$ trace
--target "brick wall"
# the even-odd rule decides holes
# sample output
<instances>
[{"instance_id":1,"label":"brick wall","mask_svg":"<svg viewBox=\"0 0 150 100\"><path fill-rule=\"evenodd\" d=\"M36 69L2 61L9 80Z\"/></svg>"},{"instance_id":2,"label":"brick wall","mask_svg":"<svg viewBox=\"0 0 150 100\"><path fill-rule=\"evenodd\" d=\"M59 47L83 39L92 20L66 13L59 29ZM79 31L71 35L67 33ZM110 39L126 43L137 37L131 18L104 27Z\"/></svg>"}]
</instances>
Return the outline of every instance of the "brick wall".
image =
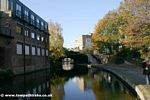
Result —
<instances>
[{"instance_id":1,"label":"brick wall","mask_svg":"<svg viewBox=\"0 0 150 100\"><path fill-rule=\"evenodd\" d=\"M46 56L36 56L38 55L32 56L31 54L27 56L25 56L25 60L23 54L21 55L17 55L16 52L16 43L19 42L24 43L24 38L23 34L25 33L19 34L17 34L16 31L16 27L18 24L22 26L24 29L24 27L28 27L31 30L35 31L39 33L41 33L41 31L37 29L36 30L33 26L29 26L31 25L25 23L18 19L14 18L11 16L11 12L7 12L2 14L0 24L1 27L9 27L11 31L11 35L13 38L4 37L0 36L0 47L3 47L4 49L5 54L0 58L4 58L5 59L5 63L4 65L13 70L14 74L20 74L24 73L24 61L25 61L26 72L29 72L37 70L46 68L49 64L48 57ZM39 47L47 48L49 47L46 47L46 43L44 42L33 39L30 37L25 37L25 44L29 44L31 48L32 45Z\"/></svg>"}]
</instances>

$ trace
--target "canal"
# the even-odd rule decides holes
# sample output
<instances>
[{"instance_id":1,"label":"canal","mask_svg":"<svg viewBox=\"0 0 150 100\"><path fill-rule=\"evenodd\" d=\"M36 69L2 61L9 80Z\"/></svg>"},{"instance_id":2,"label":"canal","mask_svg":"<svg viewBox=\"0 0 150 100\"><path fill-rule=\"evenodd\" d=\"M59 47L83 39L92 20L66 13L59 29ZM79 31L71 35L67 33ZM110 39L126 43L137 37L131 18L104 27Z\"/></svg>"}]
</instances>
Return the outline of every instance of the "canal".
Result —
<instances>
[{"instance_id":1,"label":"canal","mask_svg":"<svg viewBox=\"0 0 150 100\"><path fill-rule=\"evenodd\" d=\"M6 82L1 82L0 85L0 94L5 96L6 94L10 94L14 95L19 94L38 94L43 96L47 96L47 98L37 97L39 98L27 97L29 98L15 97L12 99L17 100L133 100L137 99L136 95L121 81L116 77L110 73L103 71L99 71L92 74L87 71L86 73L84 72L83 74L81 73L77 75L76 74L72 75L68 75L73 74L68 71L64 71L62 72L66 75L55 75L53 78L49 70L44 70L37 72L28 74L28 75L23 76L18 76L13 79ZM65 73L69 73L69 74L65 74ZM2 100L1 97L0 100Z\"/></svg>"}]
</instances>

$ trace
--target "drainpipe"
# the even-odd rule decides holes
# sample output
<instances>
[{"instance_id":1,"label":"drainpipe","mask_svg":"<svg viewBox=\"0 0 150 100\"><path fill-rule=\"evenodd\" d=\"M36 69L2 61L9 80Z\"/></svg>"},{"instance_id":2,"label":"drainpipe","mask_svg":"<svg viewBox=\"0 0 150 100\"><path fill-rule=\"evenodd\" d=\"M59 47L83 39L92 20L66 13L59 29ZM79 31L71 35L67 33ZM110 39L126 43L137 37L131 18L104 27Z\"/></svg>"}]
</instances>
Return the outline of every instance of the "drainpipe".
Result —
<instances>
[{"instance_id":1,"label":"drainpipe","mask_svg":"<svg viewBox=\"0 0 150 100\"><path fill-rule=\"evenodd\" d=\"M26 93L26 75L25 77L26 69L26 64L25 66L26 62L25 57L26 59L25 54L25 33L23 31L23 57L24 63L23 64L24 70L24 74L23 72L24 76L24 93Z\"/></svg>"},{"instance_id":2,"label":"drainpipe","mask_svg":"<svg viewBox=\"0 0 150 100\"><path fill-rule=\"evenodd\" d=\"M25 54L25 34L23 32L23 53L24 65L23 63L24 71L24 76L26 71L26 67L25 63L26 65Z\"/></svg>"}]
</instances>

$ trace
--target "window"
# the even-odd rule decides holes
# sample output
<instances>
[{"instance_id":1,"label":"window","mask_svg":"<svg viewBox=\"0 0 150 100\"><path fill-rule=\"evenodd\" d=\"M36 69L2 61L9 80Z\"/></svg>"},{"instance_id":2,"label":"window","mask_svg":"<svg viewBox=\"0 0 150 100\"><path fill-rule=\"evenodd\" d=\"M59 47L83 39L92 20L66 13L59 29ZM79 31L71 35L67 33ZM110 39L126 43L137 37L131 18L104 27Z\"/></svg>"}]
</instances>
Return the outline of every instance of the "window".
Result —
<instances>
[{"instance_id":1,"label":"window","mask_svg":"<svg viewBox=\"0 0 150 100\"><path fill-rule=\"evenodd\" d=\"M29 37L29 30L27 29L24 30L24 35L27 37Z\"/></svg>"},{"instance_id":2,"label":"window","mask_svg":"<svg viewBox=\"0 0 150 100\"><path fill-rule=\"evenodd\" d=\"M25 45L25 55L30 55L30 46L29 45Z\"/></svg>"},{"instance_id":3,"label":"window","mask_svg":"<svg viewBox=\"0 0 150 100\"><path fill-rule=\"evenodd\" d=\"M11 0L9 0L9 10L12 10L13 12L13 1Z\"/></svg>"},{"instance_id":4,"label":"window","mask_svg":"<svg viewBox=\"0 0 150 100\"><path fill-rule=\"evenodd\" d=\"M44 42L44 38L45 37L41 36L41 41Z\"/></svg>"},{"instance_id":5,"label":"window","mask_svg":"<svg viewBox=\"0 0 150 100\"><path fill-rule=\"evenodd\" d=\"M42 56L46 55L45 54L45 50L43 48L42 50Z\"/></svg>"},{"instance_id":6,"label":"window","mask_svg":"<svg viewBox=\"0 0 150 100\"><path fill-rule=\"evenodd\" d=\"M34 39L35 39L35 33L33 31L31 34L31 38Z\"/></svg>"},{"instance_id":7,"label":"window","mask_svg":"<svg viewBox=\"0 0 150 100\"><path fill-rule=\"evenodd\" d=\"M41 35L37 34L37 40L40 40L40 36Z\"/></svg>"},{"instance_id":8,"label":"window","mask_svg":"<svg viewBox=\"0 0 150 100\"><path fill-rule=\"evenodd\" d=\"M18 54L22 54L23 52L23 47L22 49L23 45L21 43L17 43L16 46L16 53Z\"/></svg>"},{"instance_id":9,"label":"window","mask_svg":"<svg viewBox=\"0 0 150 100\"><path fill-rule=\"evenodd\" d=\"M21 34L21 29L22 31L21 26L17 25L16 28L16 33Z\"/></svg>"},{"instance_id":10,"label":"window","mask_svg":"<svg viewBox=\"0 0 150 100\"><path fill-rule=\"evenodd\" d=\"M29 21L29 12L26 8L24 11L24 20Z\"/></svg>"},{"instance_id":11,"label":"window","mask_svg":"<svg viewBox=\"0 0 150 100\"><path fill-rule=\"evenodd\" d=\"M45 24L45 30L47 30L47 24Z\"/></svg>"},{"instance_id":12,"label":"window","mask_svg":"<svg viewBox=\"0 0 150 100\"><path fill-rule=\"evenodd\" d=\"M40 26L39 23L39 19L36 19L36 26L39 27Z\"/></svg>"},{"instance_id":13,"label":"window","mask_svg":"<svg viewBox=\"0 0 150 100\"><path fill-rule=\"evenodd\" d=\"M41 49L39 48L37 48L37 55L40 56L41 54Z\"/></svg>"},{"instance_id":14,"label":"window","mask_svg":"<svg viewBox=\"0 0 150 100\"><path fill-rule=\"evenodd\" d=\"M42 22L41 22L41 27L42 31L44 27L44 23Z\"/></svg>"},{"instance_id":15,"label":"window","mask_svg":"<svg viewBox=\"0 0 150 100\"><path fill-rule=\"evenodd\" d=\"M34 25L35 18L34 15L31 15L31 24Z\"/></svg>"},{"instance_id":16,"label":"window","mask_svg":"<svg viewBox=\"0 0 150 100\"><path fill-rule=\"evenodd\" d=\"M46 50L46 56L48 56L48 50Z\"/></svg>"},{"instance_id":17,"label":"window","mask_svg":"<svg viewBox=\"0 0 150 100\"><path fill-rule=\"evenodd\" d=\"M16 16L20 17L21 19L21 6L20 5L16 3Z\"/></svg>"},{"instance_id":18,"label":"window","mask_svg":"<svg viewBox=\"0 0 150 100\"><path fill-rule=\"evenodd\" d=\"M35 46L32 46L32 55L36 55L35 50L36 52L36 50Z\"/></svg>"},{"instance_id":19,"label":"window","mask_svg":"<svg viewBox=\"0 0 150 100\"><path fill-rule=\"evenodd\" d=\"M45 38L45 42L48 43L48 38Z\"/></svg>"},{"instance_id":20,"label":"window","mask_svg":"<svg viewBox=\"0 0 150 100\"><path fill-rule=\"evenodd\" d=\"M91 40L90 39L86 39L86 42L91 42Z\"/></svg>"}]
</instances>

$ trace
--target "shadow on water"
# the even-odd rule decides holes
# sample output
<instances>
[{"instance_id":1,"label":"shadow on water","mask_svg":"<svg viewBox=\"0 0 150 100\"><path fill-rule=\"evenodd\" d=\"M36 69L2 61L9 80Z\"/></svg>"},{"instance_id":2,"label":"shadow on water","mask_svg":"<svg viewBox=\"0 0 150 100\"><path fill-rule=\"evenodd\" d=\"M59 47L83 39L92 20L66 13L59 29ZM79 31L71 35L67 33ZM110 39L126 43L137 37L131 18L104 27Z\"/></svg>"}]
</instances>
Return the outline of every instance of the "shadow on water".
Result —
<instances>
[{"instance_id":1,"label":"shadow on water","mask_svg":"<svg viewBox=\"0 0 150 100\"><path fill-rule=\"evenodd\" d=\"M0 93L7 94L52 94L52 98L48 97L49 98L24 98L24 99L20 97L15 98L15 100L133 100L137 99L135 95L130 92L130 88L129 90L117 77L110 73L109 72L101 71L92 74L92 75L88 73L90 71L84 66L76 66L75 64L75 66L72 70L68 71L63 70L61 66L53 66L53 70L45 70L25 75L26 76L18 76L14 78L11 82L7 82L4 84L0 86Z\"/></svg>"},{"instance_id":2,"label":"shadow on water","mask_svg":"<svg viewBox=\"0 0 150 100\"><path fill-rule=\"evenodd\" d=\"M111 73L104 71L98 71L92 74L88 73L89 72L88 69L83 66L76 66L76 68L70 71L66 71L62 70L59 72L55 73L51 80L52 84L51 85L51 92L53 95L52 100L136 100L138 99L136 94L134 94L130 88L129 88L120 80L116 76Z\"/></svg>"},{"instance_id":3,"label":"shadow on water","mask_svg":"<svg viewBox=\"0 0 150 100\"><path fill-rule=\"evenodd\" d=\"M8 81L2 82L4 83L0 85L0 94L4 94L4 97L2 98L0 98L0 100L6 99L5 97L7 96L8 98L11 94L11 98L7 99L10 100L41 100L41 97L39 96L35 98L36 97L33 97L37 95L34 95L30 97L26 98L25 96L24 98L21 96L17 96L18 94L20 95L24 95L24 96L28 94L28 95L33 94L38 94L42 96L48 96L48 98L42 98L42 100L50 100L50 93L51 95L50 86L50 70L43 70L41 71L36 72L32 73L31 73L24 75L22 75L14 77L12 81ZM15 97L16 96L18 97Z\"/></svg>"},{"instance_id":4,"label":"shadow on water","mask_svg":"<svg viewBox=\"0 0 150 100\"><path fill-rule=\"evenodd\" d=\"M104 71L99 71L95 73L94 73L92 77L92 81L93 79L92 83L94 82L95 85L92 86L94 86L93 91L96 97L96 100L136 100L138 99L136 94L132 91L134 90L130 90L132 89L128 87L125 83L118 79L118 77L117 77L111 73Z\"/></svg>"}]
</instances>

